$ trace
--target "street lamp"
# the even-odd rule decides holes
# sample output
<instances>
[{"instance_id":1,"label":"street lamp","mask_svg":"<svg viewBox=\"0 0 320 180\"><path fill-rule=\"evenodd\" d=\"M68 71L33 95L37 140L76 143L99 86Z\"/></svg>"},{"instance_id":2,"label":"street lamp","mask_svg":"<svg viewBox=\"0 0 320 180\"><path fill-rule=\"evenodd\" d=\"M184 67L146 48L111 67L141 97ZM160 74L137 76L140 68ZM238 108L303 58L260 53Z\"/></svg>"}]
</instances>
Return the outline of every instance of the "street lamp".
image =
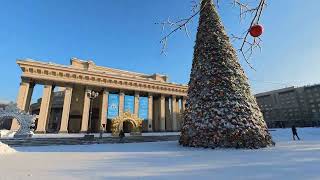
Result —
<instances>
[{"instance_id":1,"label":"street lamp","mask_svg":"<svg viewBox=\"0 0 320 180\"><path fill-rule=\"evenodd\" d=\"M91 90L87 92L87 95L90 99L90 108L89 119L87 131L87 134L90 134L91 130L91 124L92 114L93 100L99 96L99 93L92 90Z\"/></svg>"}]
</instances>

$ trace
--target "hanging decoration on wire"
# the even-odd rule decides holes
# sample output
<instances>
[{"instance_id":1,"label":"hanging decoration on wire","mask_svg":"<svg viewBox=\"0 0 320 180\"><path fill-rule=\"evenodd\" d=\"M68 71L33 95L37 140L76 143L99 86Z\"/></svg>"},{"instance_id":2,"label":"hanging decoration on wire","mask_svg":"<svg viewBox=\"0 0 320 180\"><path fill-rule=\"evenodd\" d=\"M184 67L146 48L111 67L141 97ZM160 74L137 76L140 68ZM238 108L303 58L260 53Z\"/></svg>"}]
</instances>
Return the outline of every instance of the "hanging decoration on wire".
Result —
<instances>
[{"instance_id":1,"label":"hanging decoration on wire","mask_svg":"<svg viewBox=\"0 0 320 180\"><path fill-rule=\"evenodd\" d=\"M263 26L259 24L257 24L252 26L251 26L249 30L250 35L255 38L261 36L263 34L263 30L264 30Z\"/></svg>"}]
</instances>

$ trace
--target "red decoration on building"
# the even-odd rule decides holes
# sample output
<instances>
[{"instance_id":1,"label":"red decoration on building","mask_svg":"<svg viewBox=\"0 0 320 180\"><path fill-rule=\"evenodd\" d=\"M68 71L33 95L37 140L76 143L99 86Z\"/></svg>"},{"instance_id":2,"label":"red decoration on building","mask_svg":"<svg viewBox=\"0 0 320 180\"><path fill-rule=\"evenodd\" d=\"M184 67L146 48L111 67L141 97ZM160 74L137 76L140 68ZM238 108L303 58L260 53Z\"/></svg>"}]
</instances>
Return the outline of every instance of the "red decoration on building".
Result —
<instances>
[{"instance_id":1,"label":"red decoration on building","mask_svg":"<svg viewBox=\"0 0 320 180\"><path fill-rule=\"evenodd\" d=\"M249 30L250 35L254 37L258 37L263 33L263 29L264 30L262 25L256 24L257 25L253 25Z\"/></svg>"}]
</instances>

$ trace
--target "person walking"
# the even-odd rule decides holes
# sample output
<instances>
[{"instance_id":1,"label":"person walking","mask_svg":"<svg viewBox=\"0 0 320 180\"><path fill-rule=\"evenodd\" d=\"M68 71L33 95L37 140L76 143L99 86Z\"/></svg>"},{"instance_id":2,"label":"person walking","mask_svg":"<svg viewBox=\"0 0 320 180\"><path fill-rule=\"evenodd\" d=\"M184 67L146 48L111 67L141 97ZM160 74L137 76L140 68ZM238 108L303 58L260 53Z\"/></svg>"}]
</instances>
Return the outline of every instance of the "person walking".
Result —
<instances>
[{"instance_id":1,"label":"person walking","mask_svg":"<svg viewBox=\"0 0 320 180\"><path fill-rule=\"evenodd\" d=\"M99 138L102 139L103 138L104 126L102 124L100 127L99 135L100 134Z\"/></svg>"},{"instance_id":2,"label":"person walking","mask_svg":"<svg viewBox=\"0 0 320 180\"><path fill-rule=\"evenodd\" d=\"M123 130L120 130L119 135L120 139L120 143L121 141L122 143L125 136L125 134Z\"/></svg>"},{"instance_id":3,"label":"person walking","mask_svg":"<svg viewBox=\"0 0 320 180\"><path fill-rule=\"evenodd\" d=\"M299 141L300 139L298 135L297 130L295 124L294 126L293 124L292 129L293 140L295 140L295 135Z\"/></svg>"}]
</instances>

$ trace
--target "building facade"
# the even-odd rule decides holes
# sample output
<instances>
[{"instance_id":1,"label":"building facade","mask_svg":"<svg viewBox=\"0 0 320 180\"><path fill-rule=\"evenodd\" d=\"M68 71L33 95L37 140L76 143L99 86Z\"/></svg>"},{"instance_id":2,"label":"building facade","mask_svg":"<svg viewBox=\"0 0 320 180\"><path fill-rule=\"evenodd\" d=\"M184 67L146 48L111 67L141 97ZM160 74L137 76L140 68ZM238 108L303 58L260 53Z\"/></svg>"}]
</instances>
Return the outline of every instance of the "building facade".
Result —
<instances>
[{"instance_id":1,"label":"building facade","mask_svg":"<svg viewBox=\"0 0 320 180\"><path fill-rule=\"evenodd\" d=\"M265 120L269 128L286 127L290 127L294 125L302 127L311 127L320 125L320 85L311 85L313 86L296 87L290 87L282 89L261 93L255 95L259 106L263 114Z\"/></svg>"},{"instance_id":2,"label":"building facade","mask_svg":"<svg viewBox=\"0 0 320 180\"><path fill-rule=\"evenodd\" d=\"M22 71L21 80L17 102L17 106L24 111L29 111L38 115L35 132L38 133L72 133L85 132L89 129L97 133L103 126L105 131L111 131L112 120L126 113L143 120L142 127L142 131L180 131L182 121L181 114L184 110L188 87L185 85L170 83L167 76L158 74L154 74L150 75L98 66L91 61L84 61L76 58L72 58L69 66L61 65L30 60L18 60L17 63L20 67ZM36 103L30 106L33 90L36 85L43 85L43 94L41 99ZM87 93L93 91L100 93L97 98L91 100ZM13 130L18 128L17 122L13 119L11 127ZM123 128L130 129L130 123L128 124L123 124ZM91 119L88 115L92 112Z\"/></svg>"}]
</instances>

